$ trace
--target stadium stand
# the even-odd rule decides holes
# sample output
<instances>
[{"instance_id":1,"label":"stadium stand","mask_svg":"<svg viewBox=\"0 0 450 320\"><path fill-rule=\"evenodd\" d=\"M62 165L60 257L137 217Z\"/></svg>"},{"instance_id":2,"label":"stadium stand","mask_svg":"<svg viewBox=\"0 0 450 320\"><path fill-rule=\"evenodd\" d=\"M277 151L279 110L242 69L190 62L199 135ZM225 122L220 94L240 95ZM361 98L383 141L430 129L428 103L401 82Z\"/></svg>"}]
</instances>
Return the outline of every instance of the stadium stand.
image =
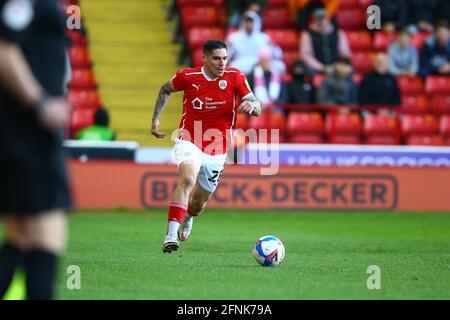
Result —
<instances>
[{"instance_id":1,"label":"stadium stand","mask_svg":"<svg viewBox=\"0 0 450 320\"><path fill-rule=\"evenodd\" d=\"M69 85L69 99L75 106L70 124L70 137L75 137L78 130L92 124L95 109L102 105L108 108L111 118L111 127L116 132L118 140L136 141L142 146L171 146L171 139L150 139L149 132L153 104L160 87L179 67L176 63L176 56L180 46L171 42L169 28L159 1L145 1L133 0L127 1L126 6L120 2L110 2L106 11L104 1L66 0L66 5L73 4L80 5L86 34L82 34L77 30L68 31L68 36L72 41L69 53L73 70L72 79ZM177 127L180 116L181 95L173 95L161 117L161 129L170 134ZM214 3L214 1L205 1L189 0L184 3L202 5ZM223 1L215 1L221 5Z\"/></svg>"},{"instance_id":2,"label":"stadium stand","mask_svg":"<svg viewBox=\"0 0 450 320\"><path fill-rule=\"evenodd\" d=\"M323 118L321 114L317 112L291 112L288 117L287 122L287 133L289 137L289 141L292 143L322 143L324 135L324 123Z\"/></svg>"},{"instance_id":3,"label":"stadium stand","mask_svg":"<svg viewBox=\"0 0 450 320\"><path fill-rule=\"evenodd\" d=\"M127 4L128 12L122 12L120 6L113 5L107 13L110 21L101 21L105 14L98 2L80 1L85 14L85 23L90 37L75 31L69 31L68 36L73 41L69 53L74 72L70 85L69 100L76 106L71 123L72 133L92 122L92 111L104 103L110 109L113 129L118 132L118 139L138 141L142 145L169 145L170 142L150 140L147 134L152 103L161 83L165 81L160 75L169 74L181 66L176 65L173 52L180 48L179 44L169 44L166 30L168 22L179 31L178 39L185 42L188 62L192 67L202 65L201 45L206 39L215 38L223 40L237 29L227 29L224 0L173 0L175 18L170 22L164 21L163 13L155 2L151 1L142 6L142 2L137 1ZM396 79L402 94L401 105L396 115L379 115L375 113L362 117L356 112L349 115L338 114L331 112L326 116L318 105L317 111L300 107L290 112L283 113L269 112L257 120L240 114L236 120L238 128L278 128L282 133L282 142L301 143L326 143L387 144L450 145L450 76L432 76L424 78L417 76L397 76ZM373 2L369 0L342 0L336 14L336 23L345 33L352 51L351 59L355 72L353 78L358 84L363 75L373 70L372 58L375 52L386 52L390 43L396 39L397 33L387 33L383 31L368 32L365 22L365 8ZM299 34L291 18L286 0L269 0L263 15L263 29L283 51L283 60L288 71L294 61L302 58L299 54ZM180 97L171 97L161 120L163 130L170 132L177 127L180 115ZM412 38L412 44L420 51L430 32L416 32ZM318 88L325 75L316 73L313 78L313 85ZM116 27L113 20L128 21ZM290 76L286 73L284 80L289 82ZM132 14L136 20L130 22ZM147 21L152 21L151 29Z\"/></svg>"}]
</instances>

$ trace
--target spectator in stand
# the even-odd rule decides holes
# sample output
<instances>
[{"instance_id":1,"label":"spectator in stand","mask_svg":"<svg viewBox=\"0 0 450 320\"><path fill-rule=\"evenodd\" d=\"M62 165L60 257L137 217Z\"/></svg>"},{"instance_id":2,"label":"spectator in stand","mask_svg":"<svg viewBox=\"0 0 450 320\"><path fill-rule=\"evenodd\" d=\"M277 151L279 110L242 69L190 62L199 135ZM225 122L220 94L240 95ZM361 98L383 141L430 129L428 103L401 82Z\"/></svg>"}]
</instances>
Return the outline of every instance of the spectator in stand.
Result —
<instances>
[{"instance_id":1,"label":"spectator in stand","mask_svg":"<svg viewBox=\"0 0 450 320\"><path fill-rule=\"evenodd\" d=\"M399 76L413 76L417 74L419 66L419 58L417 50L411 43L411 34L406 29L402 29L398 36L397 41L391 43L388 49L389 69L392 75Z\"/></svg>"},{"instance_id":2,"label":"spectator in stand","mask_svg":"<svg viewBox=\"0 0 450 320\"><path fill-rule=\"evenodd\" d=\"M297 29L301 31L307 29L310 22L311 15L316 9L321 8L325 10L327 15L330 20L333 20L340 3L340 0L289 0L288 2L289 10L293 19L296 23Z\"/></svg>"},{"instance_id":3,"label":"spectator in stand","mask_svg":"<svg viewBox=\"0 0 450 320\"><path fill-rule=\"evenodd\" d=\"M407 6L407 21L408 29L412 32L433 32L433 27L434 17L438 8L439 4L439 0L409 0L405 2Z\"/></svg>"},{"instance_id":4,"label":"spectator in stand","mask_svg":"<svg viewBox=\"0 0 450 320\"><path fill-rule=\"evenodd\" d=\"M243 14L248 11L252 11L257 13L261 17L264 10L267 6L267 0L227 0L225 5L226 5L227 10L229 18L228 23L228 28L238 28Z\"/></svg>"},{"instance_id":5,"label":"spectator in stand","mask_svg":"<svg viewBox=\"0 0 450 320\"><path fill-rule=\"evenodd\" d=\"M354 105L358 104L358 90L357 85L352 78L352 68L350 59L346 58L340 58L336 64L335 72L324 79L319 90L317 102L320 104L332 106L337 105L343 106L339 110L348 114L349 108L345 106Z\"/></svg>"},{"instance_id":6,"label":"spectator in stand","mask_svg":"<svg viewBox=\"0 0 450 320\"><path fill-rule=\"evenodd\" d=\"M435 35L427 39L424 44L421 59L421 75L425 77L429 75L450 75L450 41L448 25L446 21L441 21L436 24Z\"/></svg>"},{"instance_id":7,"label":"spectator in stand","mask_svg":"<svg viewBox=\"0 0 450 320\"><path fill-rule=\"evenodd\" d=\"M324 72L330 75L334 70L334 65L338 58L339 57L348 57L349 59L351 52L346 37L343 32L334 26L330 21L324 9L318 8L313 13L313 20L308 31L303 32L300 39L300 55L307 66L314 72Z\"/></svg>"},{"instance_id":8,"label":"spectator in stand","mask_svg":"<svg viewBox=\"0 0 450 320\"><path fill-rule=\"evenodd\" d=\"M94 117L94 125L85 128L79 131L77 135L77 140L100 141L108 141L115 140L115 134L109 127L109 115L107 110L102 107L97 110Z\"/></svg>"},{"instance_id":9,"label":"spectator in stand","mask_svg":"<svg viewBox=\"0 0 450 320\"><path fill-rule=\"evenodd\" d=\"M359 102L362 106L367 105L386 106L386 108L380 108L378 112L382 113L390 108L388 107L399 106L401 101L401 93L395 78L395 77L388 73L388 62L386 54L380 52L375 55L374 60L374 71L366 75L361 82L359 90Z\"/></svg>"},{"instance_id":10,"label":"spectator in stand","mask_svg":"<svg viewBox=\"0 0 450 320\"><path fill-rule=\"evenodd\" d=\"M247 75L249 75L258 61L259 57L258 55L261 49L261 48L270 46L271 41L269 36L265 33L261 31L261 19L258 14L252 11L248 11L244 15L241 23L240 30L229 35L226 42L228 43L228 51L230 63L230 66L237 68Z\"/></svg>"},{"instance_id":11,"label":"spectator in stand","mask_svg":"<svg viewBox=\"0 0 450 320\"><path fill-rule=\"evenodd\" d=\"M292 80L286 84L283 88L281 101L284 103L301 104L312 104L316 102L315 95L315 89L312 82L311 78L307 71L307 68L303 61L297 59L293 64L291 68L291 72Z\"/></svg>"},{"instance_id":12,"label":"spectator in stand","mask_svg":"<svg viewBox=\"0 0 450 320\"><path fill-rule=\"evenodd\" d=\"M394 32L406 26L407 14L407 8L405 0L376 0L372 3L380 8L381 16L381 23L383 31L390 33Z\"/></svg>"},{"instance_id":13,"label":"spectator in stand","mask_svg":"<svg viewBox=\"0 0 450 320\"><path fill-rule=\"evenodd\" d=\"M248 81L256 97L263 105L263 107L271 106L275 103L280 102L281 94L283 83L282 81L283 75L274 63L272 48L268 47L265 47L260 50L258 63L248 77Z\"/></svg>"}]
</instances>

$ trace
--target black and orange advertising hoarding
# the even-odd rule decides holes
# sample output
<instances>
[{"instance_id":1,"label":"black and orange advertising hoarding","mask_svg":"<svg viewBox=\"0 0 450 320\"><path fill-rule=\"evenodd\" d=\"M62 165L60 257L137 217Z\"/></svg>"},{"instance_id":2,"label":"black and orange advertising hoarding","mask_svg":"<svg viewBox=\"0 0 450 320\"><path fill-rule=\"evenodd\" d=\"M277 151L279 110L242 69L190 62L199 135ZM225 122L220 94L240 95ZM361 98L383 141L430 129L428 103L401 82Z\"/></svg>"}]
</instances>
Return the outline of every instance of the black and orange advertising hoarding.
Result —
<instances>
[{"instance_id":1,"label":"black and orange advertising hoarding","mask_svg":"<svg viewBox=\"0 0 450 320\"><path fill-rule=\"evenodd\" d=\"M282 166L276 175L261 175L259 166L240 166L228 165L225 169L218 187L208 205L211 208L225 208L271 210L324 210L357 211L450 211L450 168L395 168L361 167L344 168L340 167L314 167ZM78 209L105 209L124 208L137 209L167 207L171 199L172 193L178 182L178 172L175 165L143 165L130 162L106 161L91 161L83 163L72 160L70 164L72 187Z\"/></svg>"}]
</instances>

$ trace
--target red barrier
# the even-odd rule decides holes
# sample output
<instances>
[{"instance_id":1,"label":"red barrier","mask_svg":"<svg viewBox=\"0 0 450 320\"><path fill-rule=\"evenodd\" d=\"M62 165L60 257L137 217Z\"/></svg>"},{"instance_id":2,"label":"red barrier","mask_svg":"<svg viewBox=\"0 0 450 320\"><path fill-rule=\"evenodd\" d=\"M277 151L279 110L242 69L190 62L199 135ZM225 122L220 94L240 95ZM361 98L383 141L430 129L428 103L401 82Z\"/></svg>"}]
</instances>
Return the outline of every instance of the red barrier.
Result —
<instances>
[{"instance_id":1,"label":"red barrier","mask_svg":"<svg viewBox=\"0 0 450 320\"><path fill-rule=\"evenodd\" d=\"M296 167L282 166L276 176L260 176L260 166L239 166L229 165L225 169L218 188L207 207L214 208L224 208L272 210L290 209L297 210L392 211L450 211L450 169L424 168L382 168ZM178 171L175 165L143 165L126 162L118 162L92 161L84 163L72 161L70 166L72 185L77 207L85 209L109 209L121 207L135 209L158 207L166 207L170 201L171 194L178 182Z\"/></svg>"}]
</instances>

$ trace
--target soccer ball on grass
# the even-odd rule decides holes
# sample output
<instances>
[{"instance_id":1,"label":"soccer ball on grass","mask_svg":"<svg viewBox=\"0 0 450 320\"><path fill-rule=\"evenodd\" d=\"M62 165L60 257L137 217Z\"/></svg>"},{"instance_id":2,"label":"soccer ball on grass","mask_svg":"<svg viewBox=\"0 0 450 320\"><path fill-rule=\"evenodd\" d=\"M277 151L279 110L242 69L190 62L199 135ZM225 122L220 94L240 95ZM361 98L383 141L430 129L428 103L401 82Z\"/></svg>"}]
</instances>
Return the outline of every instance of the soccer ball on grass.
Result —
<instances>
[{"instance_id":1,"label":"soccer ball on grass","mask_svg":"<svg viewBox=\"0 0 450 320\"><path fill-rule=\"evenodd\" d=\"M279 264L283 261L285 254L285 248L281 240L276 237L271 235L267 235L262 237L257 240L254 246L253 251L253 256L258 263L263 266L275 266Z\"/></svg>"}]
</instances>

